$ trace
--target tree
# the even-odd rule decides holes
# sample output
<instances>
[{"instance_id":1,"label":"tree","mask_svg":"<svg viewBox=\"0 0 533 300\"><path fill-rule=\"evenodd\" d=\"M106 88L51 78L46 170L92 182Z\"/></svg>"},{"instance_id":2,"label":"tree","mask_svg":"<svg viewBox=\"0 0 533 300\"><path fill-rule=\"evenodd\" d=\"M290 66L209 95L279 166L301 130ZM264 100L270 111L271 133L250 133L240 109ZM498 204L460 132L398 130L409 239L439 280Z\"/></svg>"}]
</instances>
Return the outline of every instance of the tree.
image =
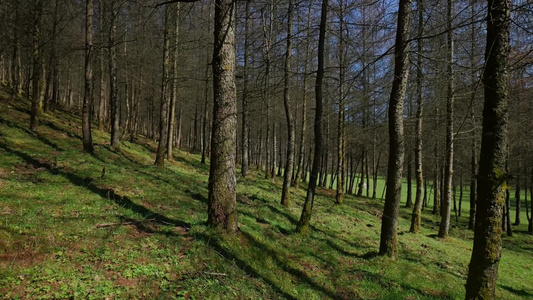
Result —
<instances>
[{"instance_id":1,"label":"tree","mask_svg":"<svg viewBox=\"0 0 533 300\"><path fill-rule=\"evenodd\" d=\"M494 299L501 249L501 230L502 212L507 186L507 175L505 171L505 166L507 155L507 140L506 129L508 121L507 110L507 98L508 90L507 75L509 50L510 0L488 0L487 35L485 55L485 67L482 79L484 87L484 99L481 147L479 163L476 219L474 233L474 242L466 285L466 299Z\"/></svg>"},{"instance_id":2,"label":"tree","mask_svg":"<svg viewBox=\"0 0 533 300\"><path fill-rule=\"evenodd\" d=\"M313 161L307 193L300 219L297 225L296 232L303 234L307 234L312 213L313 205L319 170L319 165L322 155L322 131L321 127L323 108L323 91L324 65L324 55L326 28L328 3L328 0L322 0L319 32L318 49L318 63L316 75L315 92L315 99L316 105L315 112L314 133L315 139Z\"/></svg>"},{"instance_id":3,"label":"tree","mask_svg":"<svg viewBox=\"0 0 533 300\"><path fill-rule=\"evenodd\" d=\"M346 167L345 150L346 146L345 135L345 103L344 94L345 66L345 55L344 24L344 4L342 0L339 3L340 9L339 20L340 18L339 29L339 102L338 125L337 148L338 152L337 163L337 173L336 204L343 204L344 198L345 171Z\"/></svg>"},{"instance_id":4,"label":"tree","mask_svg":"<svg viewBox=\"0 0 533 300\"><path fill-rule=\"evenodd\" d=\"M175 115L178 92L178 86L179 66L178 62L179 56L179 52L178 48L179 44L179 23L180 3L176 3L178 4L173 5L174 19L174 28L173 55L172 59L173 63L172 70L173 68L172 89L172 93L170 96L168 123L168 135L166 144L167 146L166 152L168 160L171 161L173 160L173 149L174 139L173 141L176 115Z\"/></svg>"},{"instance_id":5,"label":"tree","mask_svg":"<svg viewBox=\"0 0 533 300\"><path fill-rule=\"evenodd\" d=\"M416 233L419 231L421 223L422 196L424 189L423 183L424 179L423 174L423 157L422 128L423 105L422 84L423 80L422 63L423 40L422 40L424 21L424 0L418 0L417 6L418 14L418 31L417 52L417 75L416 79L417 101L415 139L415 164L416 168L415 172L416 176L416 187L415 202L412 215L410 232Z\"/></svg>"},{"instance_id":6,"label":"tree","mask_svg":"<svg viewBox=\"0 0 533 300\"><path fill-rule=\"evenodd\" d=\"M447 83L446 120L446 158L444 178L444 192L442 196L442 210L438 236L441 238L445 238L448 236L450 219L450 212L452 193L453 169L454 137L453 128L454 84L454 80L453 65L454 61L453 56L453 35L452 24L453 0L448 0L447 3L447 71Z\"/></svg>"},{"instance_id":7,"label":"tree","mask_svg":"<svg viewBox=\"0 0 533 300\"><path fill-rule=\"evenodd\" d=\"M402 174L404 155L403 108L408 76L408 68L409 52L408 45L410 21L411 0L399 0L398 22L395 42L394 57L394 76L389 103L388 115L389 117L389 154L387 176L386 183L387 187L382 222L379 255L386 255L394 259L397 259L397 224L399 205L401 196Z\"/></svg>"},{"instance_id":8,"label":"tree","mask_svg":"<svg viewBox=\"0 0 533 300\"><path fill-rule=\"evenodd\" d=\"M108 42L109 52L109 77L110 83L109 87L110 91L110 97L109 97L111 113L111 147L119 147L120 140L119 131L120 131L119 114L118 90L117 77L116 46L117 22L118 12L116 0L111 0L110 17L110 30Z\"/></svg>"},{"instance_id":9,"label":"tree","mask_svg":"<svg viewBox=\"0 0 533 300\"><path fill-rule=\"evenodd\" d=\"M91 117L90 106L93 101L93 77L92 64L93 42L93 18L94 4L93 0L86 0L86 25L85 62L85 85L82 112L82 123L83 145L83 150L90 153L94 152L91 129Z\"/></svg>"},{"instance_id":10,"label":"tree","mask_svg":"<svg viewBox=\"0 0 533 300\"><path fill-rule=\"evenodd\" d=\"M235 154L236 150L237 129L237 105L235 79L235 0L215 0L213 68L213 81L214 103L211 148L211 159L209 179L208 214L208 224L215 227L220 227L229 232L237 232L236 187Z\"/></svg>"},{"instance_id":11,"label":"tree","mask_svg":"<svg viewBox=\"0 0 533 300\"><path fill-rule=\"evenodd\" d=\"M283 97L284 101L284 106L287 124L288 135L287 136L287 156L286 160L283 185L282 189L281 204L286 207L290 207L290 188L293 170L295 142L294 118L291 106L290 95L291 54L292 50L292 28L293 6L292 0L288 0L288 9L287 13L288 15L287 27L286 50L285 60L284 81Z\"/></svg>"},{"instance_id":12,"label":"tree","mask_svg":"<svg viewBox=\"0 0 533 300\"><path fill-rule=\"evenodd\" d=\"M30 131L36 131L38 124L38 117L41 112L41 108L39 87L42 68L42 53L40 42L41 20L42 16L43 4L42 0L36 0L34 4L33 27L32 45L33 49L33 53L32 60L33 58L32 83L31 107L30 114Z\"/></svg>"},{"instance_id":13,"label":"tree","mask_svg":"<svg viewBox=\"0 0 533 300\"><path fill-rule=\"evenodd\" d=\"M245 25L244 58L243 75L244 79L243 83L242 104L242 149L241 172L242 177L246 177L248 170L249 162L249 158L248 154L250 145L249 134L249 122L248 118L249 114L249 99L248 101L249 94L248 90L249 72L249 62L250 34L251 21L250 18L250 1L252 0L247 0L245 6Z\"/></svg>"},{"instance_id":14,"label":"tree","mask_svg":"<svg viewBox=\"0 0 533 300\"><path fill-rule=\"evenodd\" d=\"M165 7L164 43L163 56L163 72L161 88L161 104L160 109L159 132L159 140L156 155L155 164L160 167L164 167L164 157L166 152L167 142L168 142L167 137L169 125L167 121L169 120L168 111L170 92L169 86L170 74L170 32L172 28L171 8L167 4Z\"/></svg>"}]
</instances>

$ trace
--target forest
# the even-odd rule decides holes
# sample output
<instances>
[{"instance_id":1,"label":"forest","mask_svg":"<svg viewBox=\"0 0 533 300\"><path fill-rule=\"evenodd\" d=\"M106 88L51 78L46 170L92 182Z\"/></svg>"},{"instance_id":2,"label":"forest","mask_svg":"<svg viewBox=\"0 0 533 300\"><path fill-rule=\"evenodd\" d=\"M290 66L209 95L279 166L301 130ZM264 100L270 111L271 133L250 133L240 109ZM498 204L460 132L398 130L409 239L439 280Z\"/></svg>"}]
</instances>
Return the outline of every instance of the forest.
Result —
<instances>
[{"instance_id":1,"label":"forest","mask_svg":"<svg viewBox=\"0 0 533 300\"><path fill-rule=\"evenodd\" d=\"M528 117L533 115L533 2L526 0L361 0L239 0L1 0L0 5L0 199L0 299L533 299L533 144L533 124Z\"/></svg>"}]
</instances>

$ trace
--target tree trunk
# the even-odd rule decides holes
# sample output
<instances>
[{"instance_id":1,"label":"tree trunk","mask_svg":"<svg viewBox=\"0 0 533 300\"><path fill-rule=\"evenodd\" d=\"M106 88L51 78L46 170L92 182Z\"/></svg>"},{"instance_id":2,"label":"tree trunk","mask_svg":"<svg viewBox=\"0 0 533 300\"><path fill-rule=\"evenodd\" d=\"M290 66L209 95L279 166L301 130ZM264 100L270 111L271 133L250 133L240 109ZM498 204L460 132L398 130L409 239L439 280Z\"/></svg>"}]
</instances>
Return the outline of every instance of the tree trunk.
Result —
<instances>
[{"instance_id":1,"label":"tree trunk","mask_svg":"<svg viewBox=\"0 0 533 300\"><path fill-rule=\"evenodd\" d=\"M454 102L454 93L453 52L453 33L452 26L453 0L447 0L447 24L448 28L447 39L447 74L448 78L446 114L446 158L444 178L444 192L442 195L442 213L438 236L441 238L447 238L449 232L450 214L450 207L452 195L453 167L454 134L453 129L453 118L454 114L453 110Z\"/></svg>"},{"instance_id":2,"label":"tree trunk","mask_svg":"<svg viewBox=\"0 0 533 300\"><path fill-rule=\"evenodd\" d=\"M94 149L92 140L91 125L91 116L90 107L93 97L93 80L92 63L93 41L93 19L94 5L93 0L86 0L86 32L85 55L85 85L82 112L82 123L83 145L83 151L90 153L94 153Z\"/></svg>"},{"instance_id":3,"label":"tree trunk","mask_svg":"<svg viewBox=\"0 0 533 300\"><path fill-rule=\"evenodd\" d=\"M40 43L41 20L42 16L43 4L42 0L36 0L34 6L32 45L33 49L32 62L33 66L32 81L32 92L31 101L32 99L30 114L30 130L35 132L37 128L38 124L38 118L41 112L41 108L39 86L40 79L42 68L41 48Z\"/></svg>"},{"instance_id":4,"label":"tree trunk","mask_svg":"<svg viewBox=\"0 0 533 300\"><path fill-rule=\"evenodd\" d=\"M105 49L103 46L100 50L99 65L100 77L99 96L98 123L98 130L104 131L105 127L107 113L106 112L107 106L106 108L105 89L105 82L104 65ZM104 18L105 13L104 6L104 0L99 0L99 23L100 37L103 43L104 38L103 29L105 27Z\"/></svg>"},{"instance_id":5,"label":"tree trunk","mask_svg":"<svg viewBox=\"0 0 533 300\"><path fill-rule=\"evenodd\" d=\"M477 165L476 150L477 146L476 139L477 139L476 132L476 124L475 120L474 107L471 108L472 133L471 140L472 138L471 149L471 168L470 191L470 207L468 229L473 230L475 225L476 213L476 200L477 180L476 176L477 172ZM476 82L476 65L474 56L476 45L476 38L477 34L475 24L476 23L472 22L471 29L471 54L472 52L471 61L471 71L470 75L471 81L471 99L472 107L475 101L476 92L473 84ZM475 9L473 4L471 7L471 19L473 22L476 15Z\"/></svg>"},{"instance_id":6,"label":"tree trunk","mask_svg":"<svg viewBox=\"0 0 533 300\"><path fill-rule=\"evenodd\" d=\"M379 255L386 255L394 259L397 259L397 223L399 206L401 198L402 172L404 156L403 108L408 76L408 66L409 54L408 45L410 21L411 0L399 0L398 23L395 44L395 57L394 78L389 103L388 115L389 117L389 153L387 177L387 190L382 220L381 234Z\"/></svg>"},{"instance_id":7,"label":"tree trunk","mask_svg":"<svg viewBox=\"0 0 533 300\"><path fill-rule=\"evenodd\" d=\"M155 162L156 165L160 167L164 167L164 161L167 145L169 132L168 131L169 126L168 123L170 89L169 83L170 77L170 32L172 28L172 9L169 5L165 5L165 26L164 33L163 66L163 72L161 90L161 103L160 110L159 133L159 139Z\"/></svg>"},{"instance_id":8,"label":"tree trunk","mask_svg":"<svg viewBox=\"0 0 533 300\"><path fill-rule=\"evenodd\" d=\"M168 126L167 141L166 143L167 147L166 152L168 161L173 161L173 150L174 140L173 142L174 134L175 122L176 118L175 116L176 106L178 91L178 78L179 74L178 65L179 53L178 49L179 43L179 24L180 2L172 5L173 11L174 21L173 19L174 27L174 37L172 61L173 62L172 71L173 69L172 88L172 92L171 96L169 90L169 94L170 101L169 105Z\"/></svg>"},{"instance_id":9,"label":"tree trunk","mask_svg":"<svg viewBox=\"0 0 533 300\"><path fill-rule=\"evenodd\" d=\"M229 232L237 232L236 184L235 158L237 134L237 106L235 78L235 0L215 0L214 40L213 63L213 80L214 102L211 150L211 159L209 181L208 224L215 227L220 227Z\"/></svg>"},{"instance_id":10,"label":"tree trunk","mask_svg":"<svg viewBox=\"0 0 533 300\"><path fill-rule=\"evenodd\" d=\"M324 55L326 28L327 16L328 0L322 0L321 13L321 17L319 30L318 53L317 51L318 61L315 89L315 99L316 105L315 112L314 133L315 137L314 154L311 173L306 196L301 216L296 229L296 232L306 235L308 233L310 221L312 214L313 205L318 176L319 162L322 155L322 129L321 129L323 105L323 93L322 89L324 74Z\"/></svg>"},{"instance_id":11,"label":"tree trunk","mask_svg":"<svg viewBox=\"0 0 533 300\"><path fill-rule=\"evenodd\" d=\"M307 36L306 43L306 49L304 65L303 84L302 110L301 134L299 144L299 153L297 170L293 186L298 188L300 179L307 176L307 174L302 175L302 171L304 167L305 156L304 149L306 130L305 130L307 123L307 99L308 77L307 73L308 71L308 64L310 53L310 47L309 36ZM310 28L311 20L311 2L309 2L307 18L307 28Z\"/></svg>"},{"instance_id":12,"label":"tree trunk","mask_svg":"<svg viewBox=\"0 0 533 300\"><path fill-rule=\"evenodd\" d=\"M474 235L474 242L466 286L466 299L494 299L498 269L501 252L501 217L505 194L507 174L505 174L506 149L507 141L506 133L507 121L507 75L509 48L510 0L488 0L487 39L485 57L485 67L482 80L484 86L485 100L483 112L483 129L480 158L479 162L477 211Z\"/></svg>"},{"instance_id":13,"label":"tree trunk","mask_svg":"<svg viewBox=\"0 0 533 300\"><path fill-rule=\"evenodd\" d=\"M248 69L249 52L250 42L250 28L251 24L250 17L250 1L246 1L245 6L245 25L244 58L243 75L244 79L243 82L242 105L242 134L241 138L242 142L241 147L242 154L241 167L241 176L246 177L248 171L249 165L249 158L248 153L250 145L249 134L249 122L248 117L249 113L248 100L248 82L249 78Z\"/></svg>"},{"instance_id":14,"label":"tree trunk","mask_svg":"<svg viewBox=\"0 0 533 300\"><path fill-rule=\"evenodd\" d=\"M288 0L288 8L287 15L288 15L287 26L286 51L284 77L284 89L283 93L284 103L287 125L287 134L288 132L287 140L286 161L284 175L284 180L282 189L281 204L286 207L290 207L290 185L292 176L294 159L295 139L294 118L292 112L290 97L290 86L291 64L292 40L292 28L293 6L292 0Z\"/></svg>"},{"instance_id":15,"label":"tree trunk","mask_svg":"<svg viewBox=\"0 0 533 300\"><path fill-rule=\"evenodd\" d=\"M411 221L410 232L416 233L420 230L421 222L421 214L423 203L422 197L425 190L424 184L423 167L423 144L422 140L423 110L423 95L422 88L423 78L422 65L423 67L422 55L423 45L421 37L423 36L424 16L424 0L418 0L417 6L418 14L418 35L419 39L417 43L417 78L416 76L417 101L416 99L417 107L415 119L416 119L415 140L415 168L416 184L415 201Z\"/></svg>"},{"instance_id":16,"label":"tree trunk","mask_svg":"<svg viewBox=\"0 0 533 300\"><path fill-rule=\"evenodd\" d=\"M345 171L346 167L345 150L346 146L345 135L345 102L344 98L345 62L345 56L344 23L344 2L341 0L339 2L340 11L339 35L339 104L337 146L337 178L336 195L336 204L343 205L344 198Z\"/></svg>"},{"instance_id":17,"label":"tree trunk","mask_svg":"<svg viewBox=\"0 0 533 300\"><path fill-rule=\"evenodd\" d=\"M110 19L110 25L109 44L108 42L109 50L110 83L109 87L110 91L110 97L109 97L111 112L111 147L119 147L120 139L119 133L120 131L119 107L118 96L117 71L116 52L116 37L117 25L118 9L115 0L111 0Z\"/></svg>"},{"instance_id":18,"label":"tree trunk","mask_svg":"<svg viewBox=\"0 0 533 300\"><path fill-rule=\"evenodd\" d=\"M411 164L412 157L411 152L412 152L410 147L407 147L408 154L407 165L407 196L405 208L409 208L413 206L412 197L412 162Z\"/></svg>"},{"instance_id":19,"label":"tree trunk","mask_svg":"<svg viewBox=\"0 0 533 300\"><path fill-rule=\"evenodd\" d=\"M520 174L521 166L519 163L518 166L517 170L518 175L516 181L515 200L516 205L515 220L514 225L520 225L521 221L520 219L521 205L521 199L520 195L521 191L520 182Z\"/></svg>"},{"instance_id":20,"label":"tree trunk","mask_svg":"<svg viewBox=\"0 0 533 300\"><path fill-rule=\"evenodd\" d=\"M201 163L202 165L206 163L207 150L208 140L208 133L209 111L208 105L209 91L208 87L209 81L209 59L208 59L206 64L205 75L205 82L204 103L204 107L202 127L202 136L203 140L202 147L202 152Z\"/></svg>"}]
</instances>

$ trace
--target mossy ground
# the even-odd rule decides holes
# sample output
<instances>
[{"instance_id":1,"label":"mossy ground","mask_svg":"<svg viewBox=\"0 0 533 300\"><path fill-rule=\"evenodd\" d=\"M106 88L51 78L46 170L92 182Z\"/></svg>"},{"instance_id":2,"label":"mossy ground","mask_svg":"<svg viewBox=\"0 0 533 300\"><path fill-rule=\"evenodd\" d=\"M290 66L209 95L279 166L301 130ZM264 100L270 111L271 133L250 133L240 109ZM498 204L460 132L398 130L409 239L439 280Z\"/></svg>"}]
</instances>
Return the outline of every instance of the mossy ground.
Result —
<instances>
[{"instance_id":1,"label":"mossy ground","mask_svg":"<svg viewBox=\"0 0 533 300\"><path fill-rule=\"evenodd\" d=\"M62 111L43 115L37 133L28 131L28 103L22 99L10 100L6 92L0 91L0 298L43 299L52 298L129 299L134 298L189 299L417 299L464 298L464 287L472 245L472 232L466 230L467 213L452 225L450 238L442 241L435 237L439 218L424 211L422 231L416 235L408 233L411 209L401 208L399 224L399 259L395 261L377 256L381 222L382 202L348 195L343 206L334 205L334 191L319 189L309 236L303 237L293 233L305 195L304 188L292 190L293 205L288 210L279 204L282 183L265 180L260 173L252 172L248 178L238 180L239 233L235 236L226 236L206 226L208 167L200 164L199 156L180 151L175 152L174 160L162 169L153 165L155 142L140 139L135 143L123 142L119 149L110 149L108 133L93 130L96 155L84 154L81 150L79 118ZM528 279L533 278L533 237L527 234L525 224L516 227L513 238L505 237L496 295L502 299L533 298L533 287ZM97 227L99 223L133 222L129 225ZM467 202L462 204L465 212L469 209ZM103 166L107 173L101 178Z\"/></svg>"}]
</instances>

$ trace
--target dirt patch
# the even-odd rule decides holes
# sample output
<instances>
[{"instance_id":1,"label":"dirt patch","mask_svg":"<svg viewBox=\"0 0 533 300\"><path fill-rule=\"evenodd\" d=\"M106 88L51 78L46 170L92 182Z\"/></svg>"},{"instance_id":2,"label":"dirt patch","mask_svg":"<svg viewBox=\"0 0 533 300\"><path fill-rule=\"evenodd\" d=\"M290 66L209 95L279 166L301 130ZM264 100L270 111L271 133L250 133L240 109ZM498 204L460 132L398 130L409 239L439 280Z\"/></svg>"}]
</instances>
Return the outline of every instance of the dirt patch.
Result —
<instances>
[{"instance_id":1,"label":"dirt patch","mask_svg":"<svg viewBox=\"0 0 533 300\"><path fill-rule=\"evenodd\" d=\"M422 291L426 294L434 297L445 298L449 297L449 296L447 292L442 290L437 290L427 289Z\"/></svg>"},{"instance_id":2,"label":"dirt patch","mask_svg":"<svg viewBox=\"0 0 533 300\"><path fill-rule=\"evenodd\" d=\"M316 190L317 195L318 195L330 198L335 198L336 196L336 191L332 189L322 188L318 188L318 186Z\"/></svg>"}]
</instances>

